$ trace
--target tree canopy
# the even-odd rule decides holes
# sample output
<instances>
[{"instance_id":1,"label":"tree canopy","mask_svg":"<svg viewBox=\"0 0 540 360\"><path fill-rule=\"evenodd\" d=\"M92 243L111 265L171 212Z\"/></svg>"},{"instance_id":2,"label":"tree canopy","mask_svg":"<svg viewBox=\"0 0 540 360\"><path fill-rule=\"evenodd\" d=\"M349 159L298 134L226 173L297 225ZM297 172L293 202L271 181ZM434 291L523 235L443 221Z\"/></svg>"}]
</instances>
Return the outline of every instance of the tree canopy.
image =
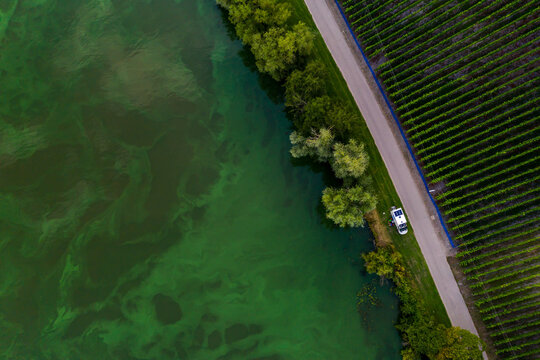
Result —
<instances>
[{"instance_id":1,"label":"tree canopy","mask_svg":"<svg viewBox=\"0 0 540 360\"><path fill-rule=\"evenodd\" d=\"M295 117L300 117L304 113L306 105L314 98L326 95L326 85L325 81L327 74L323 64L319 61L312 61L307 64L304 70L294 70L289 76L285 84L285 104Z\"/></svg>"},{"instance_id":2,"label":"tree canopy","mask_svg":"<svg viewBox=\"0 0 540 360\"><path fill-rule=\"evenodd\" d=\"M297 129L304 134L310 134L313 129L318 129L322 127L327 127L331 126L330 116L329 115L335 104L334 100L330 97L326 95L316 97L308 101L304 107L301 116L294 117L293 122Z\"/></svg>"},{"instance_id":3,"label":"tree canopy","mask_svg":"<svg viewBox=\"0 0 540 360\"><path fill-rule=\"evenodd\" d=\"M308 55L312 51L314 36L312 32L304 23L299 22L290 30L286 30L282 27L272 27L267 31L263 33L256 33L251 38L251 44L253 55L255 56L257 68L261 71L268 74L277 81L283 80L301 58Z\"/></svg>"},{"instance_id":4,"label":"tree canopy","mask_svg":"<svg viewBox=\"0 0 540 360\"><path fill-rule=\"evenodd\" d=\"M483 348L485 344L475 335L466 330L456 327L451 327L447 328L443 325L435 322L433 318L428 316L424 313L418 312L414 318L413 322L401 324L397 327L404 333L404 337L413 352L409 355L416 354L410 359L419 359L421 354L432 360L481 360ZM425 309L421 308L422 312Z\"/></svg>"},{"instance_id":5,"label":"tree canopy","mask_svg":"<svg viewBox=\"0 0 540 360\"><path fill-rule=\"evenodd\" d=\"M360 120L351 109L346 106L342 102L337 99L334 99L334 106L328 115L329 121L334 129L336 133L340 138L344 139L356 136L359 134L359 128Z\"/></svg>"},{"instance_id":6,"label":"tree canopy","mask_svg":"<svg viewBox=\"0 0 540 360\"><path fill-rule=\"evenodd\" d=\"M339 100L333 97L328 96L323 92L313 93L317 95L321 93L324 95L312 97L306 96L311 94L294 93L298 96L288 100L291 95L286 93L286 98L290 105L293 115L293 122L297 129L306 135L310 133L312 129L316 129L322 127L332 127L337 136L342 139L348 139L351 134L357 130L359 122L357 118L350 109L349 109ZM321 80L311 79L316 84Z\"/></svg>"},{"instance_id":7,"label":"tree canopy","mask_svg":"<svg viewBox=\"0 0 540 360\"><path fill-rule=\"evenodd\" d=\"M404 329L405 338L408 342L410 347L418 354L426 355L430 359L434 359L434 356L438 353L444 342L445 326L434 321L432 317L420 315L416 317L414 322L409 326Z\"/></svg>"},{"instance_id":8,"label":"tree canopy","mask_svg":"<svg viewBox=\"0 0 540 360\"><path fill-rule=\"evenodd\" d=\"M444 339L444 342L434 360L482 360L482 352L485 344L475 335L466 330L456 327L446 328Z\"/></svg>"},{"instance_id":9,"label":"tree canopy","mask_svg":"<svg viewBox=\"0 0 540 360\"><path fill-rule=\"evenodd\" d=\"M351 139L346 145L338 142L334 144L332 167L336 176L343 179L348 177L355 178L360 178L364 173L369 163L369 157L365 150L364 144L360 143L353 139Z\"/></svg>"},{"instance_id":10,"label":"tree canopy","mask_svg":"<svg viewBox=\"0 0 540 360\"><path fill-rule=\"evenodd\" d=\"M234 0L224 1L222 0L217 2L229 8L229 19L235 25L237 34L244 43L249 45L253 42L253 37L257 34L265 33L270 27L283 27L291 15L290 7L288 3L278 2L274 0Z\"/></svg>"},{"instance_id":11,"label":"tree canopy","mask_svg":"<svg viewBox=\"0 0 540 360\"><path fill-rule=\"evenodd\" d=\"M244 44L249 45L254 56L258 70L269 75L276 80L281 81L295 68L302 58L310 54L313 46L314 34L306 24L299 22L290 27L288 21L291 15L290 4L274 0L218 0L218 3L228 9L230 21L235 25L236 32Z\"/></svg>"},{"instance_id":12,"label":"tree canopy","mask_svg":"<svg viewBox=\"0 0 540 360\"><path fill-rule=\"evenodd\" d=\"M295 131L292 132L290 136L292 147L290 151L292 156L296 158L307 156L311 156L321 162L329 161L332 155L332 149L334 142L334 136L330 130L326 128L322 128L318 131L313 131L311 137L306 137Z\"/></svg>"},{"instance_id":13,"label":"tree canopy","mask_svg":"<svg viewBox=\"0 0 540 360\"><path fill-rule=\"evenodd\" d=\"M392 280L399 286L400 286L406 282L406 274L401 255L391 246L380 248L374 251L361 255L365 262L365 266L368 273L374 273L384 278Z\"/></svg>"},{"instance_id":14,"label":"tree canopy","mask_svg":"<svg viewBox=\"0 0 540 360\"><path fill-rule=\"evenodd\" d=\"M326 211L326 217L331 220L337 225L341 227L356 227L363 226L364 222L363 218L363 214L375 208L376 204L376 198L362 187L357 185L351 188L326 188L323 192L322 201Z\"/></svg>"},{"instance_id":15,"label":"tree canopy","mask_svg":"<svg viewBox=\"0 0 540 360\"><path fill-rule=\"evenodd\" d=\"M456 327L451 327L447 328L441 324L437 324L432 320L428 320L426 316L420 318L414 325L407 328L406 337L410 346L416 354L422 354L433 360L481 360L484 343L475 335L466 330Z\"/></svg>"}]
</instances>

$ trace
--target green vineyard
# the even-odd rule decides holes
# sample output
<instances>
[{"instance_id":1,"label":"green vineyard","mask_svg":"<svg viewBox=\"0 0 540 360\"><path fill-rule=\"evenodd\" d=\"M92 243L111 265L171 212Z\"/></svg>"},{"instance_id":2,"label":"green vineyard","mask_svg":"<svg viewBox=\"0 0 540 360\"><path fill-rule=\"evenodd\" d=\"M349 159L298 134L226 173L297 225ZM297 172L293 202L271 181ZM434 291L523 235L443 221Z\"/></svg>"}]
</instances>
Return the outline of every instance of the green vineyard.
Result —
<instances>
[{"instance_id":1,"label":"green vineyard","mask_svg":"<svg viewBox=\"0 0 540 360\"><path fill-rule=\"evenodd\" d=\"M458 257L479 313L489 334L497 356L502 359L539 359L540 355L540 126L539 92L540 3L535 0L340 0L340 4L349 24L385 91L410 143L458 250Z\"/></svg>"}]
</instances>

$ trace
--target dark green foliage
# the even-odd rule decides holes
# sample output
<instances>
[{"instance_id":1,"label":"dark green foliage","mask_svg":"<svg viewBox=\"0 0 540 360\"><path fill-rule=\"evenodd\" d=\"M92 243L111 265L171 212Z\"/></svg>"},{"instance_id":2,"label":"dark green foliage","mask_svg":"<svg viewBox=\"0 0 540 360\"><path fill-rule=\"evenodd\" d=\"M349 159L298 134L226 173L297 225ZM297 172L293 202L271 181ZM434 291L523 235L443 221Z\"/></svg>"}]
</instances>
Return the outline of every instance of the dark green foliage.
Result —
<instances>
[{"instance_id":1,"label":"dark green foliage","mask_svg":"<svg viewBox=\"0 0 540 360\"><path fill-rule=\"evenodd\" d=\"M307 135L314 129L324 127L328 127L332 129L340 139L346 139L353 135L352 130L356 127L355 125L359 120L350 110L345 107L342 102L327 95L322 95L308 100L298 108L294 108L294 113L293 121L298 130Z\"/></svg>"},{"instance_id":2,"label":"dark green foliage","mask_svg":"<svg viewBox=\"0 0 540 360\"><path fill-rule=\"evenodd\" d=\"M485 345L482 342L478 337L467 331L458 327L452 327L445 330L443 339L443 343L436 356L436 360L482 360L482 351Z\"/></svg>"},{"instance_id":3,"label":"dark green foliage","mask_svg":"<svg viewBox=\"0 0 540 360\"><path fill-rule=\"evenodd\" d=\"M313 129L317 129L323 127L328 127L332 129L340 139L346 139L352 136L352 130L356 127L354 123L360 120L354 116L352 111L346 108L338 99L332 98L326 95L323 95L307 101L304 105L300 112L296 113L293 119L294 123L298 130L304 134L309 134Z\"/></svg>"},{"instance_id":4,"label":"dark green foliage","mask_svg":"<svg viewBox=\"0 0 540 360\"><path fill-rule=\"evenodd\" d=\"M431 359L432 359L438 354L444 343L444 339L445 327L440 324L436 324L433 319L419 314L414 314L418 315L407 320L411 322L403 322L399 324L398 329L404 333L404 338L408 341L408 345L413 349L415 353L424 355Z\"/></svg>"},{"instance_id":5,"label":"dark green foliage","mask_svg":"<svg viewBox=\"0 0 540 360\"><path fill-rule=\"evenodd\" d=\"M317 61L310 61L303 70L296 70L291 73L285 84L285 104L292 115L295 126L303 135L308 136L314 130L324 127L331 128L338 138L344 140L351 137L355 137L359 132L359 123L360 119L355 115L353 111L346 106L337 98L328 96L326 89L326 81L327 73L322 64Z\"/></svg>"},{"instance_id":6,"label":"dark green foliage","mask_svg":"<svg viewBox=\"0 0 540 360\"><path fill-rule=\"evenodd\" d=\"M361 119L356 116L353 111L347 107L340 101L336 101L334 106L331 110L329 114L334 130L338 137L344 139L352 137L355 138L359 132L359 123Z\"/></svg>"},{"instance_id":7,"label":"dark green foliage","mask_svg":"<svg viewBox=\"0 0 540 360\"><path fill-rule=\"evenodd\" d=\"M316 98L327 94L325 81L327 74L323 64L318 61L310 61L304 70L294 70L287 79L285 86L285 104L292 115L296 118L301 118L305 111L305 108L309 102Z\"/></svg>"},{"instance_id":8,"label":"dark green foliage","mask_svg":"<svg viewBox=\"0 0 540 360\"><path fill-rule=\"evenodd\" d=\"M317 129L323 127L329 127L331 122L330 113L334 106L333 99L326 95L317 97L309 101L304 108L303 116L297 117L294 119L294 123L298 130L305 134L310 133L312 129Z\"/></svg>"}]
</instances>

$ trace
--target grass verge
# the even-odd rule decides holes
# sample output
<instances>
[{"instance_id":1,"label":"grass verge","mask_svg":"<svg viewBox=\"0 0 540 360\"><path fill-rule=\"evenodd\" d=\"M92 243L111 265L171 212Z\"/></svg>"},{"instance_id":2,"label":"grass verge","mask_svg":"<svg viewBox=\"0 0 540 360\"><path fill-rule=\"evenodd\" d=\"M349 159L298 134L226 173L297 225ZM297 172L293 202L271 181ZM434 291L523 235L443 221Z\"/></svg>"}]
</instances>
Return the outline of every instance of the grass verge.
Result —
<instances>
[{"instance_id":1,"label":"grass verge","mask_svg":"<svg viewBox=\"0 0 540 360\"><path fill-rule=\"evenodd\" d=\"M386 231L387 234L376 235L382 238L390 238L396 248L403 256L407 270L414 276L415 283L425 303L427 309L438 321L447 326L452 326L419 247L414 236L413 228L404 236L399 235L394 229L389 230L385 223L389 216L389 209L393 206L401 206L401 202L372 137L366 124L362 121L361 128L361 141L366 144L366 149L370 157L370 163L367 173L373 178L373 186L378 199L377 216L370 217L372 231ZM348 87L316 27L310 14L303 0L286 0L293 8L293 18L304 22L316 31L316 38L314 44L314 57L318 59L325 64L328 72L328 79L330 86L329 93L338 97L348 104L357 114L360 119L362 117ZM372 221L380 221L376 226Z\"/></svg>"}]
</instances>

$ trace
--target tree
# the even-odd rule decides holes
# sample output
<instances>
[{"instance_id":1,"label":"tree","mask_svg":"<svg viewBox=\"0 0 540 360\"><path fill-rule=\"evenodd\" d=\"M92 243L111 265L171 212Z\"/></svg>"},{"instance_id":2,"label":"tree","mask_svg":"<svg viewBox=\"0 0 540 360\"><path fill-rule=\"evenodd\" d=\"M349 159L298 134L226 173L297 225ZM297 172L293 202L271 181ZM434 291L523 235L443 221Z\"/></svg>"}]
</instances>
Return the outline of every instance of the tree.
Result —
<instances>
[{"instance_id":1,"label":"tree","mask_svg":"<svg viewBox=\"0 0 540 360\"><path fill-rule=\"evenodd\" d=\"M289 138L292 146L290 150L291 155L295 158L299 158L309 156L311 156L311 150L306 146L306 142L307 138L301 134L296 131L294 131L290 134Z\"/></svg>"},{"instance_id":2,"label":"tree","mask_svg":"<svg viewBox=\"0 0 540 360\"><path fill-rule=\"evenodd\" d=\"M293 114L296 117L301 116L308 102L315 98L326 94L326 85L325 81L327 74L324 65L319 61L312 61L307 64L304 70L295 70L289 75L285 84L285 104Z\"/></svg>"},{"instance_id":3,"label":"tree","mask_svg":"<svg viewBox=\"0 0 540 360\"><path fill-rule=\"evenodd\" d=\"M229 19L235 25L237 34L244 44L251 44L255 35L264 33L272 27L284 27L291 14L289 3L278 2L274 0L218 0L218 4L222 5L229 10Z\"/></svg>"},{"instance_id":4,"label":"tree","mask_svg":"<svg viewBox=\"0 0 540 360\"><path fill-rule=\"evenodd\" d=\"M401 324L397 327L404 333L404 337L413 351L418 355L423 355L433 360L481 360L484 343L475 335L458 327L447 328L441 324L437 324L432 317L427 316L424 310L416 314L413 322L405 324Z\"/></svg>"},{"instance_id":5,"label":"tree","mask_svg":"<svg viewBox=\"0 0 540 360\"><path fill-rule=\"evenodd\" d=\"M363 214L375 208L376 204L376 200L373 195L360 186L356 186L351 188L342 188L338 189L332 188L327 188L323 191L322 202L326 209L326 217L331 220L337 225L341 227L356 227L363 226Z\"/></svg>"},{"instance_id":6,"label":"tree","mask_svg":"<svg viewBox=\"0 0 540 360\"><path fill-rule=\"evenodd\" d=\"M293 26L292 30L286 30L282 27L272 27L264 33L256 33L251 39L251 48L255 58L257 68L262 72L269 74L274 80L279 81L283 80L300 59L310 54L312 49L314 36L310 29L304 23L300 22Z\"/></svg>"},{"instance_id":7,"label":"tree","mask_svg":"<svg viewBox=\"0 0 540 360\"><path fill-rule=\"evenodd\" d=\"M302 116L298 116L293 119L293 121L298 130L303 134L310 134L314 129L318 129L324 127L330 127L331 123L329 115L334 105L334 100L327 95L323 95L312 99L308 101L303 110Z\"/></svg>"},{"instance_id":8,"label":"tree","mask_svg":"<svg viewBox=\"0 0 540 360\"><path fill-rule=\"evenodd\" d=\"M254 16L255 21L260 24L264 24L268 26L284 26L291 15L291 9L289 4L285 2L279 2L275 0L249 0L250 4L255 7Z\"/></svg>"},{"instance_id":9,"label":"tree","mask_svg":"<svg viewBox=\"0 0 540 360\"><path fill-rule=\"evenodd\" d=\"M379 248L375 251L374 251L361 255L365 262L365 266L368 273L375 274L391 280L399 286L405 283L406 273L401 255L396 251L394 247L390 245L390 246Z\"/></svg>"},{"instance_id":10,"label":"tree","mask_svg":"<svg viewBox=\"0 0 540 360\"><path fill-rule=\"evenodd\" d=\"M408 342L410 346L417 354L421 354L426 356L430 359L434 359L434 356L438 353L444 342L445 326L441 324L436 323L432 317L428 316L424 313L414 316L414 321L406 327L404 329L405 338Z\"/></svg>"},{"instance_id":11,"label":"tree","mask_svg":"<svg viewBox=\"0 0 540 360\"><path fill-rule=\"evenodd\" d=\"M408 347L401 351L402 360L418 360L419 358L412 348Z\"/></svg>"},{"instance_id":12,"label":"tree","mask_svg":"<svg viewBox=\"0 0 540 360\"><path fill-rule=\"evenodd\" d=\"M327 161L331 158L332 154L332 149L334 142L335 138L331 130L326 128L321 128L318 133L313 131L313 136L307 139L306 142L307 147L313 149L313 155L317 157L320 162Z\"/></svg>"},{"instance_id":13,"label":"tree","mask_svg":"<svg viewBox=\"0 0 540 360\"><path fill-rule=\"evenodd\" d=\"M479 337L466 330L456 327L446 328L444 339L444 343L435 357L436 360L482 360L482 352L485 345L479 338Z\"/></svg>"},{"instance_id":14,"label":"tree","mask_svg":"<svg viewBox=\"0 0 540 360\"><path fill-rule=\"evenodd\" d=\"M359 178L365 171L369 163L369 157L365 150L364 144L360 143L353 139L345 145L339 142L334 144L333 159L331 164L336 177L344 179L349 177L354 178Z\"/></svg>"},{"instance_id":15,"label":"tree","mask_svg":"<svg viewBox=\"0 0 540 360\"><path fill-rule=\"evenodd\" d=\"M293 112L293 121L295 125L302 133L308 135L313 128L319 128L323 126L332 127L336 135L341 139L345 139L358 134L358 126L359 122L355 114L337 98L329 96L325 94L311 98L307 97L304 99L297 97L295 103L292 102L288 105L296 105L292 108ZM303 102L305 99L305 105Z\"/></svg>"},{"instance_id":16,"label":"tree","mask_svg":"<svg viewBox=\"0 0 540 360\"><path fill-rule=\"evenodd\" d=\"M341 138L355 137L355 134L359 133L358 127L360 122L357 116L350 108L346 106L340 101L336 101L328 116L333 127L337 135Z\"/></svg>"},{"instance_id":17,"label":"tree","mask_svg":"<svg viewBox=\"0 0 540 360\"><path fill-rule=\"evenodd\" d=\"M312 136L307 138L295 131L290 135L290 139L292 146L290 152L293 157L298 158L306 156L310 156L315 158L321 162L328 161L332 155L332 148L334 141L334 136L330 129L322 128L318 131L312 131Z\"/></svg>"},{"instance_id":18,"label":"tree","mask_svg":"<svg viewBox=\"0 0 540 360\"><path fill-rule=\"evenodd\" d=\"M300 20L298 23L293 26L292 31L293 32L296 45L296 51L300 57L305 57L311 54L313 47L315 36L313 30Z\"/></svg>"}]
</instances>

